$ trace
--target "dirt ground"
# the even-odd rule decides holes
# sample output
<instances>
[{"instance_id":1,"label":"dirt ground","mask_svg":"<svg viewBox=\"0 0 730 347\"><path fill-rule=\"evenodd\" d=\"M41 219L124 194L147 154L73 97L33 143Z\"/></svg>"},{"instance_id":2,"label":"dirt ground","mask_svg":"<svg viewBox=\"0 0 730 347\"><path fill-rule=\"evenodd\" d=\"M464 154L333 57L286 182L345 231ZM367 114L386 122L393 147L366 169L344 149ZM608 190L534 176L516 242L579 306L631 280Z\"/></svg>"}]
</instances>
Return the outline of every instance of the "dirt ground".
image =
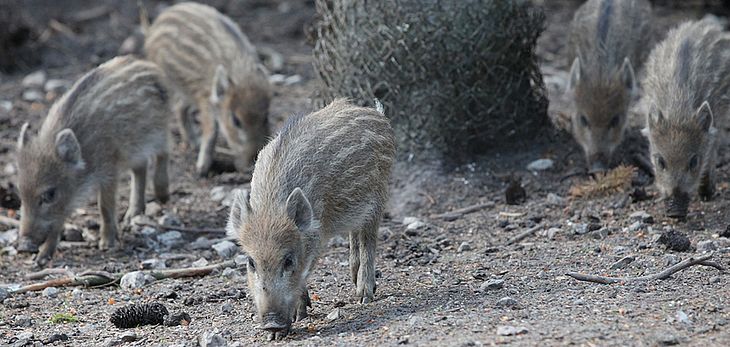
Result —
<instances>
[{"instance_id":1,"label":"dirt ground","mask_svg":"<svg viewBox=\"0 0 730 347\"><path fill-rule=\"evenodd\" d=\"M589 346L730 346L730 278L712 267L694 266L663 280L607 285L576 281L565 274L572 271L613 276L635 276L656 273L679 261L713 251L715 261L729 267L730 240L725 232L728 227L730 152L724 148L719 160L719 194L712 202L693 202L686 222L667 219L646 174L640 171L631 190L592 200L569 198L568 188L585 177L571 175L584 164L578 147L566 134L551 130L551 136L530 147L494 153L447 172L436 163L398 163L393 177L391 210L383 221L379 238L377 265L379 273L376 301L363 306L355 302L347 264L347 243L342 239L332 240L310 279L309 288L314 300L309 319L295 323L289 337L272 345L365 345L468 346L491 345L540 346L574 345ZM14 346L52 344L74 346L196 346L201 336L219 335L231 345L269 345L253 320L254 308L245 285L246 266L197 278L159 280L131 292L114 285L98 288L67 287L10 296L0 306L0 344ZM89 68L113 56L123 40L133 32L137 21L136 3L108 1L73 1L33 17L44 25L56 21L46 34L39 65L0 75L0 107L0 129L0 185L7 187L15 180L14 143L22 122L39 123L57 95L46 93L42 100L26 101L21 81L30 71L45 70L49 79L74 80ZM232 17L257 46L274 49L284 57L284 64L272 107L272 118L277 126L291 114L311 111L309 98L316 85L304 28L315 16L313 1L273 0L213 1L214 5ZM120 251L101 252L94 247L99 216L92 200L67 221L82 232L83 241L63 241L50 266L76 273L94 269L117 273L139 270L144 265L184 268L224 260L211 246L224 235L184 233L178 240L161 230L126 230ZM248 175L229 172L198 180L193 174L194 154L176 145L171 169L172 201L160 207L148 204L150 219L179 219L185 227L222 228L227 217L226 196L233 188L248 188ZM548 26L537 47L553 100L565 78L564 33L577 1L545 1ZM114 310L130 303L163 302L170 311L186 311L192 319L188 326L146 326L125 330L117 329L108 320ZM13 288L35 282L24 277L35 270L31 256L13 252L11 226L0 225L0 288ZM663 4L656 7L658 33L686 18L701 18L710 9L697 6L670 8ZM687 235L693 246L686 252L669 251L657 241L661 232L672 229ZM505 192L509 176L520 177L528 198L522 205L506 205ZM490 206L450 222L430 216L462 207L492 201ZM541 157L554 160L552 169L530 173L525 166ZM76 322L53 323L50 318L61 313L74 315ZM537 225L536 233L507 246L508 240ZM127 180L122 183L119 211L126 209ZM630 192L644 188L649 198L638 202ZM632 134L625 148L641 147L641 138ZM69 13L83 10L91 11L83 21ZM146 3L154 15L165 2ZM14 213L7 207L0 210L2 216ZM28 1L29 8L44 2Z\"/></svg>"}]
</instances>

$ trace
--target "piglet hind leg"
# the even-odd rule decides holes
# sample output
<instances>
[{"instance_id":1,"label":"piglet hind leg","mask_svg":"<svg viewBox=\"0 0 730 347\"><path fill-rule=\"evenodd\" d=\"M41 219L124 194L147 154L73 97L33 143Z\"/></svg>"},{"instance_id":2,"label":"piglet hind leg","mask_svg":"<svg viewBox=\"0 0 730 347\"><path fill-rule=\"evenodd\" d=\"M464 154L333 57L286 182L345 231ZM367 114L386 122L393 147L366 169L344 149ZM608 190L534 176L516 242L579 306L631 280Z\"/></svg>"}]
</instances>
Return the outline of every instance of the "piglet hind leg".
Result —
<instances>
[{"instance_id":1,"label":"piglet hind leg","mask_svg":"<svg viewBox=\"0 0 730 347\"><path fill-rule=\"evenodd\" d=\"M356 296L361 303L365 304L373 301L376 288L375 273L375 254L377 238L377 233L379 221L379 213L377 218L365 224L358 234L359 252L359 266L356 285Z\"/></svg>"},{"instance_id":2,"label":"piglet hind leg","mask_svg":"<svg viewBox=\"0 0 730 347\"><path fill-rule=\"evenodd\" d=\"M168 172L169 154L167 151L159 153L156 157L155 166L153 180L153 185L155 197L160 203L166 203L169 199L169 176Z\"/></svg>"},{"instance_id":3,"label":"piglet hind leg","mask_svg":"<svg viewBox=\"0 0 730 347\"><path fill-rule=\"evenodd\" d=\"M308 317L308 308L312 306L310 297L307 288L305 287L302 292L302 295L299 301L296 313L295 321L299 321L304 319Z\"/></svg>"}]
</instances>

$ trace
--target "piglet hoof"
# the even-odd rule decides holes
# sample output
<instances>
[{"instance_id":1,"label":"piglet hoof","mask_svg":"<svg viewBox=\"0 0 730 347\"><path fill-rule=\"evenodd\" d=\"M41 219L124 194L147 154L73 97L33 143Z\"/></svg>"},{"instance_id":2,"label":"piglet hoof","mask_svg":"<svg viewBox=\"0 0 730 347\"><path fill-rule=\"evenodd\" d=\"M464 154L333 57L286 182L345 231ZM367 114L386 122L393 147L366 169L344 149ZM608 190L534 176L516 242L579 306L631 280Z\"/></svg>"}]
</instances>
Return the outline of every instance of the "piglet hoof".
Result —
<instances>
[{"instance_id":1,"label":"piglet hoof","mask_svg":"<svg viewBox=\"0 0 730 347\"><path fill-rule=\"evenodd\" d=\"M365 296L366 297L362 297L360 301L361 304L368 304L373 301L372 298Z\"/></svg>"},{"instance_id":2,"label":"piglet hoof","mask_svg":"<svg viewBox=\"0 0 730 347\"><path fill-rule=\"evenodd\" d=\"M296 313L296 317L295 321L300 321L308 317L308 314L306 306L303 306L302 304L302 306L298 308Z\"/></svg>"},{"instance_id":3,"label":"piglet hoof","mask_svg":"<svg viewBox=\"0 0 730 347\"><path fill-rule=\"evenodd\" d=\"M117 241L113 238L100 238L98 246L100 250L109 250L115 248L117 244Z\"/></svg>"},{"instance_id":4,"label":"piglet hoof","mask_svg":"<svg viewBox=\"0 0 730 347\"><path fill-rule=\"evenodd\" d=\"M50 263L51 259L50 257L42 255L38 256L37 256L35 260L35 264L37 268L45 268Z\"/></svg>"},{"instance_id":5,"label":"piglet hoof","mask_svg":"<svg viewBox=\"0 0 730 347\"><path fill-rule=\"evenodd\" d=\"M699 196L702 201L709 201L713 200L715 193L715 191L714 186L710 185L701 185L699 189Z\"/></svg>"}]
</instances>

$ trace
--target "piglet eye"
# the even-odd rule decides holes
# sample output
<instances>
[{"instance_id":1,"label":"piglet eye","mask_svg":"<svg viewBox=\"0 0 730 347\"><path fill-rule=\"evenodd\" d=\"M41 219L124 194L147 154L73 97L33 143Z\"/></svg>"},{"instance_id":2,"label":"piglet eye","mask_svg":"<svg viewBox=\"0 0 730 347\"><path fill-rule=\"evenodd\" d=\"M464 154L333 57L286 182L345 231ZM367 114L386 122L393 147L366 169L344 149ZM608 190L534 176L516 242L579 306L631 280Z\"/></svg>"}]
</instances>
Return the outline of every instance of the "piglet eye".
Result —
<instances>
[{"instance_id":1,"label":"piglet eye","mask_svg":"<svg viewBox=\"0 0 730 347\"><path fill-rule=\"evenodd\" d=\"M254 260L250 257L248 257L248 265L250 269L250 270L255 271L256 269Z\"/></svg>"},{"instance_id":2,"label":"piglet eye","mask_svg":"<svg viewBox=\"0 0 730 347\"><path fill-rule=\"evenodd\" d=\"M589 123L587 117L585 115L581 115L580 118L580 122L583 127L589 127Z\"/></svg>"},{"instance_id":3,"label":"piglet eye","mask_svg":"<svg viewBox=\"0 0 730 347\"><path fill-rule=\"evenodd\" d=\"M238 128L241 128L241 123L239 119L238 118L235 113L231 112L231 117L233 125Z\"/></svg>"},{"instance_id":4,"label":"piglet eye","mask_svg":"<svg viewBox=\"0 0 730 347\"><path fill-rule=\"evenodd\" d=\"M54 188L50 188L41 194L41 198L40 200L41 204L48 204L52 203L55 199L56 195L56 189Z\"/></svg>"},{"instance_id":5,"label":"piglet eye","mask_svg":"<svg viewBox=\"0 0 730 347\"><path fill-rule=\"evenodd\" d=\"M660 156L657 156L656 159L657 166L662 170L665 170L666 168L666 163L664 159Z\"/></svg>"},{"instance_id":6,"label":"piglet eye","mask_svg":"<svg viewBox=\"0 0 730 347\"><path fill-rule=\"evenodd\" d=\"M284 265L283 263L284 269L290 269L293 267L294 263L293 258L291 255L287 255L284 260Z\"/></svg>"},{"instance_id":7,"label":"piglet eye","mask_svg":"<svg viewBox=\"0 0 730 347\"><path fill-rule=\"evenodd\" d=\"M608 127L612 129L617 127L619 123L620 118L619 115L615 115L611 120Z\"/></svg>"},{"instance_id":8,"label":"piglet eye","mask_svg":"<svg viewBox=\"0 0 730 347\"><path fill-rule=\"evenodd\" d=\"M699 164L699 157L696 155L695 155L690 159L688 167L690 171L691 170L695 170Z\"/></svg>"}]
</instances>

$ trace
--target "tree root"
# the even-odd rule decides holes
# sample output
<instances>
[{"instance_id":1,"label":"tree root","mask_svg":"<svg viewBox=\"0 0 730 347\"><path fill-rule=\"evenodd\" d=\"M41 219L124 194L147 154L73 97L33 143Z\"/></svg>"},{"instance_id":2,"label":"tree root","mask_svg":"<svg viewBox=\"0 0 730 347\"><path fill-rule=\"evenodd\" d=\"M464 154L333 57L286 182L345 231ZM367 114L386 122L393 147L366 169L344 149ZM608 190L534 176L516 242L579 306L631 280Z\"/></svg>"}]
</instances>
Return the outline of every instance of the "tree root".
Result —
<instances>
[{"instance_id":1,"label":"tree root","mask_svg":"<svg viewBox=\"0 0 730 347\"><path fill-rule=\"evenodd\" d=\"M700 265L712 267L724 272L726 271L721 265L713 261L708 260L712 258L713 254L709 254L696 258L689 258L665 269L658 273L635 277L613 277L585 274L574 272L572 272L565 274L577 280L604 284L625 283L667 279L673 274L692 266L696 265Z\"/></svg>"}]
</instances>

